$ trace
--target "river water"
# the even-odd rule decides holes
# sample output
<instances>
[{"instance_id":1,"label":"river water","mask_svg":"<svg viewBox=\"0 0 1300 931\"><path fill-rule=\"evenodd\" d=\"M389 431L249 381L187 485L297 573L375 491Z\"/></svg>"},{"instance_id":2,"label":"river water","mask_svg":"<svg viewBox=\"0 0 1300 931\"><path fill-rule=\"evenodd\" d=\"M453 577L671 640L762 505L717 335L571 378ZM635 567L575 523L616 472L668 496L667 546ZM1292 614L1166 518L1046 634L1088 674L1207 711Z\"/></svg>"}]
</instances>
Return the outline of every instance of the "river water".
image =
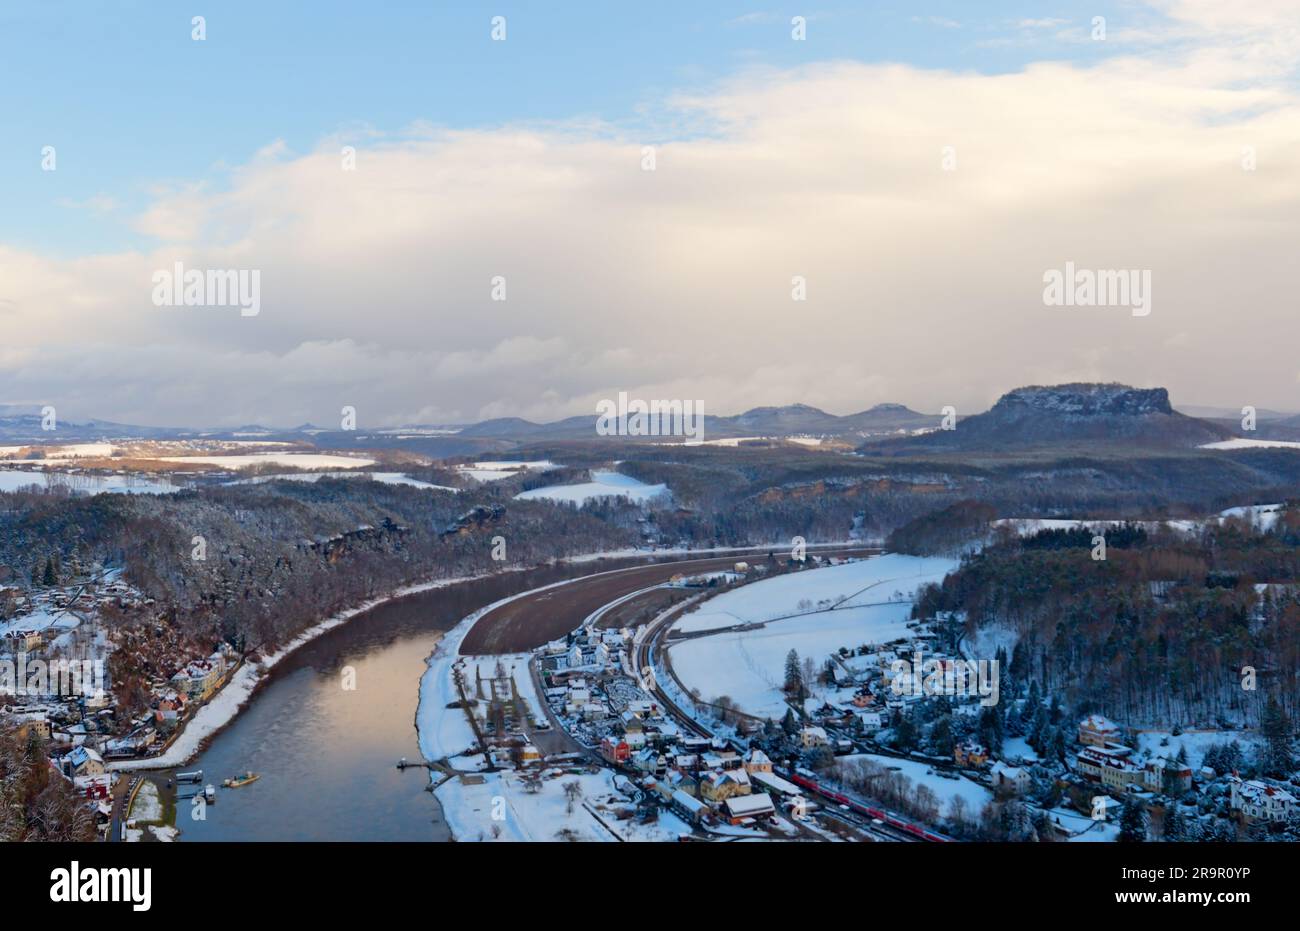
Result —
<instances>
[{"instance_id":1,"label":"river water","mask_svg":"<svg viewBox=\"0 0 1300 931\"><path fill-rule=\"evenodd\" d=\"M501 574L487 579L425 592L385 603L306 644L280 662L267 682L237 717L185 770L203 769L205 782L217 785L218 800L196 821L192 802L179 800L176 822L182 841L270 840L313 841L346 840L439 841L450 837L424 768L396 770L397 759L421 760L414 723L420 681L428 657L441 635L474 610L509 595L563 579L646 562L642 559L568 565ZM234 790L219 788L222 780L249 770L262 774L256 783ZM345 670L353 670L355 690L344 689Z\"/></svg>"}]
</instances>

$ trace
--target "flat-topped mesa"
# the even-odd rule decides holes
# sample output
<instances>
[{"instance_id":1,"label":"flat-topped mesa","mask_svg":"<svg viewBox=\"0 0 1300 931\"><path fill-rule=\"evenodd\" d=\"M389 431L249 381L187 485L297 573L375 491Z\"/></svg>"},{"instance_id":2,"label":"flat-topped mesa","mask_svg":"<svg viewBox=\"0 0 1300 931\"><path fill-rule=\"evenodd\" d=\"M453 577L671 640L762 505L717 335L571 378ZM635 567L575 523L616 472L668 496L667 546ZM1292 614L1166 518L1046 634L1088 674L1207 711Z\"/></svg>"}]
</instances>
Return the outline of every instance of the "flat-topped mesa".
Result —
<instances>
[{"instance_id":1,"label":"flat-topped mesa","mask_svg":"<svg viewBox=\"0 0 1300 931\"><path fill-rule=\"evenodd\" d=\"M1193 447L1224 439L1231 434L1222 425L1186 416L1172 409L1166 388L1139 388L1113 383L1071 383L1052 386L1027 386L1007 392L987 412L958 418L955 429L944 429L887 445L875 444L876 450L894 454L930 450L1009 450L1050 445L1083 443L1091 445L1122 444L1130 448Z\"/></svg>"},{"instance_id":2,"label":"flat-topped mesa","mask_svg":"<svg viewBox=\"0 0 1300 931\"><path fill-rule=\"evenodd\" d=\"M1056 386L1030 386L1016 389L1003 395L989 412L1007 414L1022 410L1031 410L1071 416L1137 416L1153 414L1173 414L1166 388L1142 389L1115 383L1073 383Z\"/></svg>"}]
</instances>

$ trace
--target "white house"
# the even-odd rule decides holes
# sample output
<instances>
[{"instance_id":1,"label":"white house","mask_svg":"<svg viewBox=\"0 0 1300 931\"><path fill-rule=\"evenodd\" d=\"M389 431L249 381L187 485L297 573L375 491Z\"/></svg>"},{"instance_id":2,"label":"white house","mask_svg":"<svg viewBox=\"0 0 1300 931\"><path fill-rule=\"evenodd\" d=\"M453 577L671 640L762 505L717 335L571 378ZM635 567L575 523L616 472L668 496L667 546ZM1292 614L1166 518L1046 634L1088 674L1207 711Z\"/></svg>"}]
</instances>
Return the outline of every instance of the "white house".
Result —
<instances>
[{"instance_id":1,"label":"white house","mask_svg":"<svg viewBox=\"0 0 1300 931\"><path fill-rule=\"evenodd\" d=\"M1230 805L1233 810L1240 811L1246 821L1257 821L1264 820L1278 822L1287 820L1295 808L1297 799L1286 791L1256 780L1243 781L1235 774L1228 778L1231 790Z\"/></svg>"}]
</instances>

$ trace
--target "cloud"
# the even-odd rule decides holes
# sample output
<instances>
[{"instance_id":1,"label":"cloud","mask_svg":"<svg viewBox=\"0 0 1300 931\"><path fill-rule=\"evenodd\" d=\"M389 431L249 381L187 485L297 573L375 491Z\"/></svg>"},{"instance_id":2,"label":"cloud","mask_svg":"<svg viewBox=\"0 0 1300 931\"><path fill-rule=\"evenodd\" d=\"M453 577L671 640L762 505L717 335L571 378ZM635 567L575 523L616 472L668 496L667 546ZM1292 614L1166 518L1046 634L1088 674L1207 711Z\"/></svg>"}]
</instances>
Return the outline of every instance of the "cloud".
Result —
<instances>
[{"instance_id":1,"label":"cloud","mask_svg":"<svg viewBox=\"0 0 1300 931\"><path fill-rule=\"evenodd\" d=\"M1035 63L1016 73L993 75L831 61L792 70L750 69L721 84L651 102L670 120L655 136L655 171L642 171L644 139L590 122L467 130L423 125L401 134L358 133L355 171L344 170L339 137L298 153L276 140L227 175L159 185L131 225L157 243L149 250L61 259L0 245L0 290L8 347L0 357L0 398L48 399L65 416L182 424L334 422L345 403L369 426L515 415L544 420L594 411L595 400L616 395L702 399L710 413L801 400L844 413L887 400L972 411L1016 384L1089 377L1168 385L1176 402L1294 406L1292 253L1300 231L1300 103L1290 80L1297 40L1284 19L1251 12L1228 24L1211 3L1162 4L1159 52L1128 55L1122 42L1099 64ZM1079 268L1152 270L1153 313L1136 319L1123 309L1043 306L1042 274L1071 260ZM150 276L180 260L187 267L260 271L262 313L242 318L236 308L153 306ZM791 301L792 277L806 278L808 300ZM507 300L492 300L495 277L506 279ZM1242 170L1245 146L1258 154L1255 171ZM943 170L947 146L957 167Z\"/></svg>"}]
</instances>

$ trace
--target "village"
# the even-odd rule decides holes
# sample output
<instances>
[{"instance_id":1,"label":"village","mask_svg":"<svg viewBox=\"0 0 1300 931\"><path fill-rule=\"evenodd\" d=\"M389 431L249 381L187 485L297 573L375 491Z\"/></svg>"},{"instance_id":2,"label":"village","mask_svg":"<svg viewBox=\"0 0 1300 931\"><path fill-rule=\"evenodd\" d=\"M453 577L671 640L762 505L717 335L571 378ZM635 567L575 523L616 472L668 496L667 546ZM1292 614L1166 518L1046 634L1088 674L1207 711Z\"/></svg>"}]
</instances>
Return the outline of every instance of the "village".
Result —
<instances>
[{"instance_id":1,"label":"village","mask_svg":"<svg viewBox=\"0 0 1300 931\"><path fill-rule=\"evenodd\" d=\"M200 707L216 695L242 660L227 643L211 648L185 640L157 613L154 603L122 579L120 570L60 566L51 558L30 586L0 585L0 723L14 727L20 740L38 737L45 745L52 777L66 780L94 813L100 839L117 839L142 832L126 830L125 820L140 780L126 778L114 764L151 757L165 751Z\"/></svg>"},{"instance_id":2,"label":"village","mask_svg":"<svg viewBox=\"0 0 1300 931\"><path fill-rule=\"evenodd\" d=\"M530 786L581 774L612 773L615 788L601 808L613 821L659 824L678 839L716 840L745 835L757 838L948 842L958 840L1114 841L1120 839L1247 839L1282 831L1299 811L1295 786L1283 781L1242 777L1259 734L1247 731L1132 731L1093 711L1072 719L1059 702L1033 685L1004 681L1001 697L970 688L943 693L921 688L905 660L920 653L950 686L971 662L950 618L908 621L909 635L884 643L845 644L826 657L788 658L785 714L779 718L753 716L732 703L707 699L682 685L664 656L672 620L633 626L605 626L599 612L565 636L497 671L487 700L464 705L486 743L485 771L514 771ZM725 578L675 579L674 585L698 588L704 595L763 578L742 562Z\"/></svg>"}]
</instances>

